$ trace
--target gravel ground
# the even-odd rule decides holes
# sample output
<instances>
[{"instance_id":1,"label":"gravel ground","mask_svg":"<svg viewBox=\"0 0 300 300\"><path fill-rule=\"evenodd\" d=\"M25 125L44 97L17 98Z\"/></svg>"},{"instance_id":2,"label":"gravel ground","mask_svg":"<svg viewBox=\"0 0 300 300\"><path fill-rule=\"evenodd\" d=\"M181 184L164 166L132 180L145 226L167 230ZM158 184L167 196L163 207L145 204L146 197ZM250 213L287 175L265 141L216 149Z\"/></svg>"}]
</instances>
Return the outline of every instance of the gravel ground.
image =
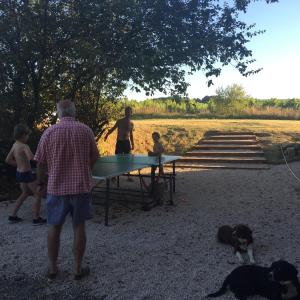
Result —
<instances>
[{"instance_id":1,"label":"gravel ground","mask_svg":"<svg viewBox=\"0 0 300 300\"><path fill-rule=\"evenodd\" d=\"M299 233L300 223L300 185L290 174L285 166L272 166L270 170L253 171L237 170L185 170L178 173L175 201L176 205L172 207L167 205L156 207L149 212L141 211L139 207L114 205L110 219L110 226L105 227L103 223L103 207L95 207L95 218L87 223L88 241L85 262L91 269L91 275L79 282L74 282L72 274L72 228L69 218L63 229L59 262L60 268L59 278L51 282L45 279L47 268L46 234L47 226L31 226L31 199L27 200L19 214L26 220L19 224L8 224L7 219L13 204L9 202L0 202L0 244L1 248L0 265L0 299L104 299L141 300L202 299L205 295L218 289L225 276L239 264L231 248L217 243L216 234L218 227L225 224L232 225L239 223L246 223L252 228L254 236L254 254L258 265L268 266L274 261L281 258L293 263L300 269ZM296 174L300 174L300 161L290 165ZM222 299L235 299L229 291ZM262 298L253 296L253 300Z\"/></svg>"}]
</instances>

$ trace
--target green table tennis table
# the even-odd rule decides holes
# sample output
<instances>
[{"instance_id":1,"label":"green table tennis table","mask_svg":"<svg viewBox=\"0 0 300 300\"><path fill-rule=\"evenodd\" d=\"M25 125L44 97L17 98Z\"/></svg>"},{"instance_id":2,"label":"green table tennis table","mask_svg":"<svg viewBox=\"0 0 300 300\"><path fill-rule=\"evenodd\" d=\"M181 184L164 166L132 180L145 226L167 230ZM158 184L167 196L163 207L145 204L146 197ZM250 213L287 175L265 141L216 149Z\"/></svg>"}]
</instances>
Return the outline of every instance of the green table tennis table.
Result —
<instances>
[{"instance_id":1,"label":"green table tennis table","mask_svg":"<svg viewBox=\"0 0 300 300\"><path fill-rule=\"evenodd\" d=\"M163 155L162 157L152 156L138 155L124 154L117 155L105 156L98 158L92 170L92 176L94 180L99 181L106 181L105 194L105 225L108 226L108 221L110 198L110 182L112 178L120 176L135 171L140 171L143 169L151 167L157 167L160 165L171 164L172 166L170 193L172 194L175 190L176 160L180 159L180 156ZM151 171L151 186L153 186L155 179L155 173Z\"/></svg>"}]
</instances>

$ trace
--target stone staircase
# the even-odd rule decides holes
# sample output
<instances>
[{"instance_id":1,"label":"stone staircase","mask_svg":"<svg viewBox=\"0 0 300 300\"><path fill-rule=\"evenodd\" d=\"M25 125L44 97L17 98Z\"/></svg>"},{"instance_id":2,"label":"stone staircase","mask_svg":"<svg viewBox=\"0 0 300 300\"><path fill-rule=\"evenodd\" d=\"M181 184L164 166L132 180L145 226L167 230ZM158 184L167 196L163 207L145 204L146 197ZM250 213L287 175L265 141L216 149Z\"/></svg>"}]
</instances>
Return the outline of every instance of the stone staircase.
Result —
<instances>
[{"instance_id":1,"label":"stone staircase","mask_svg":"<svg viewBox=\"0 0 300 300\"><path fill-rule=\"evenodd\" d=\"M269 169L267 162L264 156L264 153L254 133L252 132L219 132L202 140L189 151L178 161L177 166L183 168L216 168L239 169Z\"/></svg>"}]
</instances>

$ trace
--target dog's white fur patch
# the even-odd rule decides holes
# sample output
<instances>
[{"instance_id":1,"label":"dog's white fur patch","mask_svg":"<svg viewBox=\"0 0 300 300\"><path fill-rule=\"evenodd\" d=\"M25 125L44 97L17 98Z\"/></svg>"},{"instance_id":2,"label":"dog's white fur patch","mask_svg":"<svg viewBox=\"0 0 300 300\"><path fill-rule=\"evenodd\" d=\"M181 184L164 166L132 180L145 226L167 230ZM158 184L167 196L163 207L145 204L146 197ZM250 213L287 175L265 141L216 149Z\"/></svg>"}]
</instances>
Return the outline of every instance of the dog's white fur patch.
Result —
<instances>
[{"instance_id":1,"label":"dog's white fur patch","mask_svg":"<svg viewBox=\"0 0 300 300\"><path fill-rule=\"evenodd\" d=\"M241 263L244 263L244 260L240 252L239 253L237 250L236 255L238 259Z\"/></svg>"},{"instance_id":2,"label":"dog's white fur patch","mask_svg":"<svg viewBox=\"0 0 300 300\"><path fill-rule=\"evenodd\" d=\"M255 262L253 254L253 249L252 244L250 244L247 249L247 253L249 257L250 262L251 264L255 264Z\"/></svg>"},{"instance_id":3,"label":"dog's white fur patch","mask_svg":"<svg viewBox=\"0 0 300 300\"><path fill-rule=\"evenodd\" d=\"M292 281L280 281L280 284L287 286L288 290L287 289L287 293L282 293L282 299L289 299L294 297L298 295L297 289L294 285Z\"/></svg>"}]
</instances>

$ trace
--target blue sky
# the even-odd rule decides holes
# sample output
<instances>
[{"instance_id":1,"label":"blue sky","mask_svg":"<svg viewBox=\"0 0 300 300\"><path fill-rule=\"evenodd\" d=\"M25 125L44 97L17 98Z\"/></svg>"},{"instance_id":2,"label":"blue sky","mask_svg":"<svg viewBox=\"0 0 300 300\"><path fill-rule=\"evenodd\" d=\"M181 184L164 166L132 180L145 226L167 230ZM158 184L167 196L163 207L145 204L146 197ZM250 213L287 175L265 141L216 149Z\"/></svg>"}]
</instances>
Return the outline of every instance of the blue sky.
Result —
<instances>
[{"instance_id":1,"label":"blue sky","mask_svg":"<svg viewBox=\"0 0 300 300\"><path fill-rule=\"evenodd\" d=\"M256 60L254 66L264 68L258 74L247 77L241 76L237 70L232 67L227 67L223 69L222 75L214 80L214 85L208 88L206 84L207 80L203 73L198 72L191 76L186 77L187 81L190 85L187 92L190 98L201 98L207 95L213 95L218 87L225 87L234 83L239 84L243 86L248 95L259 99L274 98L284 99L285 98L300 98L300 0L278 0L280 2L268 5L263 1L254 2L250 5L246 14L241 14L241 19L245 21L249 24L256 23L256 29L266 29L265 33L253 38L247 47L253 51L253 56ZM147 98L144 93L135 93L128 90L124 94L130 99L142 100ZM157 92L153 97L166 96Z\"/></svg>"}]
</instances>

